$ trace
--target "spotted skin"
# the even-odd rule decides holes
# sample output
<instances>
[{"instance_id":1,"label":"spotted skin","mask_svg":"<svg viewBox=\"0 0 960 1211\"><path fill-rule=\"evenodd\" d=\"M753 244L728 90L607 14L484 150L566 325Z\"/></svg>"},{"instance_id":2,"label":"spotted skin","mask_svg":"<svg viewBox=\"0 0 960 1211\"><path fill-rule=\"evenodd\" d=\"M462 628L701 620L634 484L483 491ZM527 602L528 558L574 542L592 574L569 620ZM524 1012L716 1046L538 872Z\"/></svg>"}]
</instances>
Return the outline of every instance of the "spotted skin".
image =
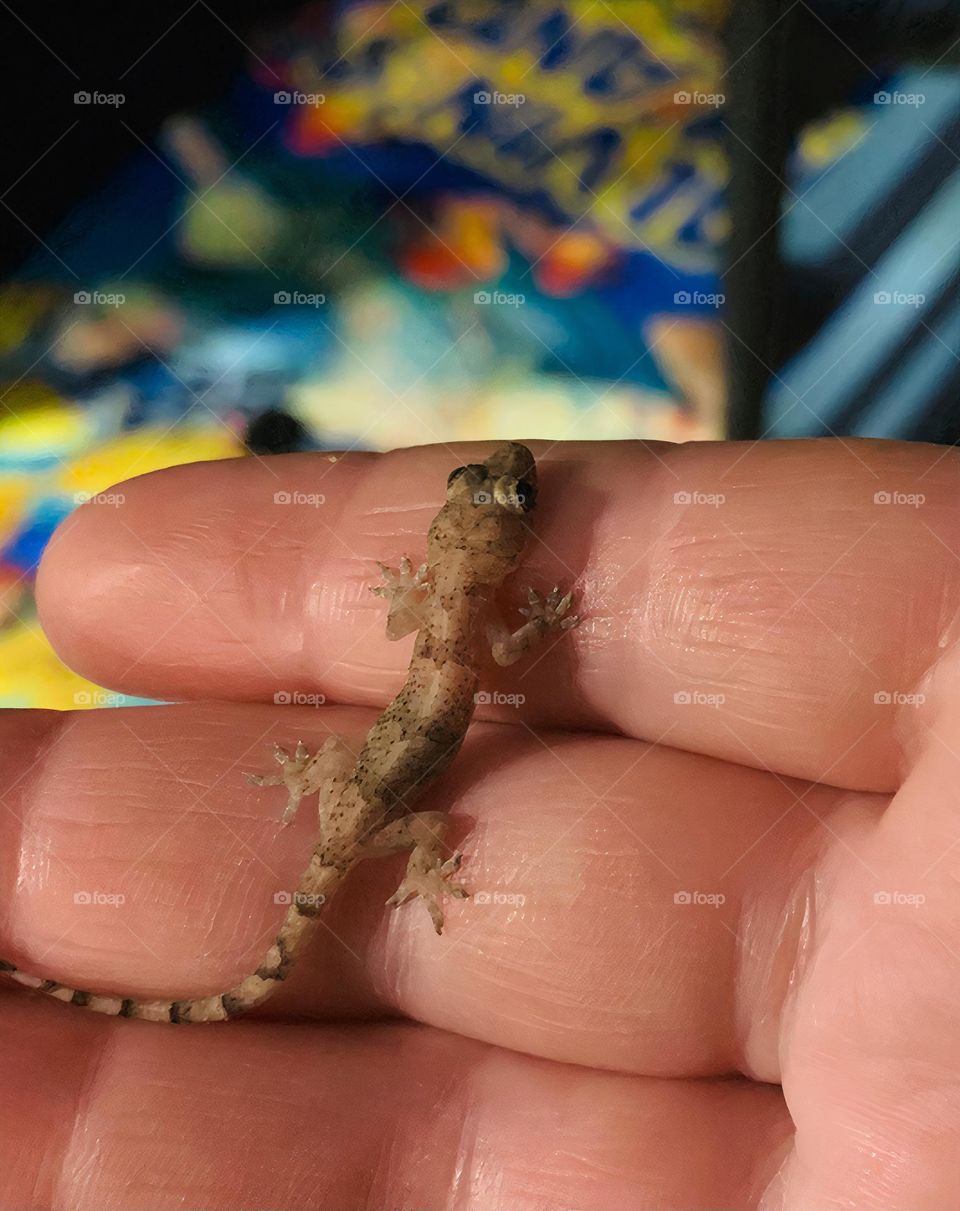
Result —
<instances>
[{"instance_id":1,"label":"spotted skin","mask_svg":"<svg viewBox=\"0 0 960 1211\"><path fill-rule=\"evenodd\" d=\"M440 813L411 810L425 786L448 766L460 748L473 714L479 685L479 665L488 639L496 662L509 665L548 633L568 629L580 620L568 612L572 597L555 589L543 599L531 591L525 624L511 634L494 616L494 593L517 565L525 545L537 491L537 471L531 451L519 443L504 443L485 462L456 468L449 476L445 502L428 530L426 561L415 574L405 558L397 571L380 564L385 583L372 591L389 599L387 634L393 640L416 630L417 637L405 684L371 729L355 758L341 740L331 740L312 757L300 743L292 756L278 748L279 775L249 777L257 785L283 785L289 793L283 822L290 822L303 796L320 793L320 837L275 939L256 971L225 992L201 998L151 1001L97 994L31 975L0 958L0 970L21 984L61 1001L109 1015L178 1024L223 1021L240 1016L267 999L285 978L336 887L359 861L403 850L412 851L403 883L388 903L399 904L414 895L424 900L438 934L443 928L442 898L468 894L450 879L461 864L461 854L443 855L444 818Z\"/></svg>"}]
</instances>

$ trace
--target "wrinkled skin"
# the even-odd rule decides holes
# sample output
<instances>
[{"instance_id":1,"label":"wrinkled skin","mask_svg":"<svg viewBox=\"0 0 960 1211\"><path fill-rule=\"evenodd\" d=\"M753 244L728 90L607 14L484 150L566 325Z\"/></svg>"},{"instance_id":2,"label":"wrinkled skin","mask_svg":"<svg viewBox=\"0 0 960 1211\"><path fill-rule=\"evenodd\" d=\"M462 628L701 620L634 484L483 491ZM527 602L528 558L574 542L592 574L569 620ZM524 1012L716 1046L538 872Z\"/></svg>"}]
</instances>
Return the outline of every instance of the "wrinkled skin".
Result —
<instances>
[{"instance_id":1,"label":"wrinkled skin","mask_svg":"<svg viewBox=\"0 0 960 1211\"><path fill-rule=\"evenodd\" d=\"M583 623L527 665L488 672L500 694L424 807L449 809L472 900L450 903L442 939L419 907L386 909L405 857L364 865L334 902L313 949L273 1001L244 1022L186 1028L99 1018L12 988L2 989L0 1208L281 1208L521 1211L726 1208L956 1211L960 1181L960 674L955 648L960 600L960 461L953 451L924 446L833 441L766 445L532 445L541 470L535 534L504 603L516 608L527 585L576 584ZM262 767L271 743L362 734L401 681L412 641L386 642L382 606L367 591L378 561L418 555L449 470L486 454L481 444L328 460L309 455L190 466L125 483L122 503L83 506L57 532L39 583L43 622L64 660L103 685L183 705L71 714L9 711L0 717L2 952L42 975L140 996L193 995L225 985L260 953L314 839L311 810L280 832L277 801L245 784L241 772ZM324 494L324 505L274 504L275 492ZM284 704L295 692L326 695L327 706Z\"/></svg>"}]
</instances>

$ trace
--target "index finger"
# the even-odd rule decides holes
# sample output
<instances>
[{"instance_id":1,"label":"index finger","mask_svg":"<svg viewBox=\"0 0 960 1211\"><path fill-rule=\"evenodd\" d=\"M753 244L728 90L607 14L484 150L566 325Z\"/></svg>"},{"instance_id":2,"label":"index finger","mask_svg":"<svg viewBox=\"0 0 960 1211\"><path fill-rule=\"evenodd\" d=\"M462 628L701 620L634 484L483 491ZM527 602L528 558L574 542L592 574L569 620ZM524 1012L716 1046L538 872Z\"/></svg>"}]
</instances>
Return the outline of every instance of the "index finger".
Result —
<instances>
[{"instance_id":1,"label":"index finger","mask_svg":"<svg viewBox=\"0 0 960 1211\"><path fill-rule=\"evenodd\" d=\"M504 597L515 606L526 587L574 586L584 622L523 664L484 673L490 687L512 695L526 724L611 730L801 777L862 789L890 790L899 782L898 713L940 653L958 607L956 453L908 443L821 441L758 444L530 443L540 463L541 488L524 563ZM451 467L490 452L488 444L406 449L388 454L296 455L189 465L127 481L111 496L78 509L59 530L41 568L39 592L43 623L63 659L92 679L122 691L160 698L218 697L286 701L301 693L364 706L385 704L399 687L413 640L390 644L383 634L383 605L369 594L377 560L418 559Z\"/></svg>"}]
</instances>

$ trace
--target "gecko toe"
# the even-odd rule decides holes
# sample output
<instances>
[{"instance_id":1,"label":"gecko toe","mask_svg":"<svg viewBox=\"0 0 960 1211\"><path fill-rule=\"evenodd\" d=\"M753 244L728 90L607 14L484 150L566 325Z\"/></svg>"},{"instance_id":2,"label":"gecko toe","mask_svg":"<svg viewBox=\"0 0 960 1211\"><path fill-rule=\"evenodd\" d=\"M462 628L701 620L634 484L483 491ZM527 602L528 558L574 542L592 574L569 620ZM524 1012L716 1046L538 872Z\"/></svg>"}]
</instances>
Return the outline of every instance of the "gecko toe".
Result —
<instances>
[{"instance_id":1,"label":"gecko toe","mask_svg":"<svg viewBox=\"0 0 960 1211\"><path fill-rule=\"evenodd\" d=\"M259 787L277 785L281 784L283 780L280 776L272 775L265 775L245 773L245 777L248 783Z\"/></svg>"},{"instance_id":2,"label":"gecko toe","mask_svg":"<svg viewBox=\"0 0 960 1211\"><path fill-rule=\"evenodd\" d=\"M401 905L412 897L420 898L427 908L437 934L442 933L444 917L440 902L445 895L459 900L468 898L469 893L458 884L450 882L450 877L461 867L463 855L458 853L441 863L436 861L426 866L415 850L406 875L400 886L386 903L391 906Z\"/></svg>"}]
</instances>

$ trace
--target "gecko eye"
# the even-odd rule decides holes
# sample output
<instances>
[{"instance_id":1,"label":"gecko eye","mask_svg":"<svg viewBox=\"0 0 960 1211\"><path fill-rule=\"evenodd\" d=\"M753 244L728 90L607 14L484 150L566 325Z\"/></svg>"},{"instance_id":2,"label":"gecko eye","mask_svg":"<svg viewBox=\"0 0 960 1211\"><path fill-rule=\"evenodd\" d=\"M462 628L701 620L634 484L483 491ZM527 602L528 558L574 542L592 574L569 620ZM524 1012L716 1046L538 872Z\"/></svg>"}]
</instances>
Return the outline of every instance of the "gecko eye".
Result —
<instances>
[{"instance_id":1,"label":"gecko eye","mask_svg":"<svg viewBox=\"0 0 960 1211\"><path fill-rule=\"evenodd\" d=\"M516 486L516 494L521 506L522 512L529 512L534 508L536 501L536 488L529 481L523 480L518 480Z\"/></svg>"},{"instance_id":2,"label":"gecko eye","mask_svg":"<svg viewBox=\"0 0 960 1211\"><path fill-rule=\"evenodd\" d=\"M486 468L480 464L469 464L457 468L452 471L448 477L447 486L449 487L457 479L465 473L469 471L473 472L475 476L483 477L486 473Z\"/></svg>"}]
</instances>

